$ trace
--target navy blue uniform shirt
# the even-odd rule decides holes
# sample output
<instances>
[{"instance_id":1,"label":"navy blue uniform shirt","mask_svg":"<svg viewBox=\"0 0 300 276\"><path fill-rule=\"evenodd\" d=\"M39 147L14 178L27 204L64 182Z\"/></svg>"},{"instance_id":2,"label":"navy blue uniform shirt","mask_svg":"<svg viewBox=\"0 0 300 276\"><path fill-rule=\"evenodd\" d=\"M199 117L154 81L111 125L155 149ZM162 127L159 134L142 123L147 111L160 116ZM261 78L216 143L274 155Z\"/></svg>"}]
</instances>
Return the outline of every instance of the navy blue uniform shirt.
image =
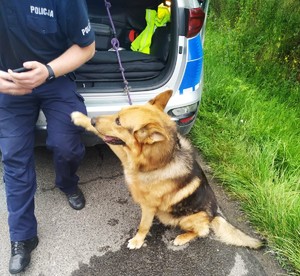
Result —
<instances>
[{"instance_id":1,"label":"navy blue uniform shirt","mask_svg":"<svg viewBox=\"0 0 300 276\"><path fill-rule=\"evenodd\" d=\"M86 2L82 0L0 0L0 70L14 69L22 66L23 62L28 61L38 61L45 64L56 58L68 49L71 45L76 44L82 47L90 45L94 40L94 34L90 27L87 10Z\"/></svg>"}]
</instances>

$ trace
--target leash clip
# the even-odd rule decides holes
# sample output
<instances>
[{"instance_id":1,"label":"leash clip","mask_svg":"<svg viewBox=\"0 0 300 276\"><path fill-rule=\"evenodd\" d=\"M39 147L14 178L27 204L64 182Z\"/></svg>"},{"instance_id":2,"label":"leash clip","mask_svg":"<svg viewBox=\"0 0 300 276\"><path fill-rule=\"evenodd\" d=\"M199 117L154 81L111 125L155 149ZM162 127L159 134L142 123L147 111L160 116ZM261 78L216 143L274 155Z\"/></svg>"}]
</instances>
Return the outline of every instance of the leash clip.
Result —
<instances>
[{"instance_id":1,"label":"leash clip","mask_svg":"<svg viewBox=\"0 0 300 276\"><path fill-rule=\"evenodd\" d=\"M130 94L130 86L128 86L128 82L124 82L125 86L124 84L124 90L123 88L124 94L125 92L128 98L129 104L132 105L132 102Z\"/></svg>"}]
</instances>

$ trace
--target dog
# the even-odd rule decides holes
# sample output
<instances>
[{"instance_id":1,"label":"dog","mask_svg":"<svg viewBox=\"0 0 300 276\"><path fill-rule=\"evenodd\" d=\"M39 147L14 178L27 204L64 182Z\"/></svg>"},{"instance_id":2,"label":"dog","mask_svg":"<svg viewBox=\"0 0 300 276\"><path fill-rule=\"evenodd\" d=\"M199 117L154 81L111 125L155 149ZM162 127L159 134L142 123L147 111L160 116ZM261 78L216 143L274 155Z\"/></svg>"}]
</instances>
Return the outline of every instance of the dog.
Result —
<instances>
[{"instance_id":1,"label":"dog","mask_svg":"<svg viewBox=\"0 0 300 276\"><path fill-rule=\"evenodd\" d=\"M179 226L184 232L175 238L174 245L183 245L198 237L206 237L212 230L218 240L227 244L247 247L255 249L259 248L264 244L260 240L249 236L230 224L223 216L218 205L214 194L203 171L195 158L192 146L189 141L178 133L176 123L163 111L172 95L172 90L167 90L145 104L140 106L136 105L125 107L114 115L100 116L92 119L79 112L73 112L71 116L73 123L99 136L108 145L121 161L124 171L125 179L134 201L140 206L142 213L140 224L137 233L128 243L128 249L137 249L141 248L155 216L164 224L172 226Z\"/></svg>"}]
</instances>

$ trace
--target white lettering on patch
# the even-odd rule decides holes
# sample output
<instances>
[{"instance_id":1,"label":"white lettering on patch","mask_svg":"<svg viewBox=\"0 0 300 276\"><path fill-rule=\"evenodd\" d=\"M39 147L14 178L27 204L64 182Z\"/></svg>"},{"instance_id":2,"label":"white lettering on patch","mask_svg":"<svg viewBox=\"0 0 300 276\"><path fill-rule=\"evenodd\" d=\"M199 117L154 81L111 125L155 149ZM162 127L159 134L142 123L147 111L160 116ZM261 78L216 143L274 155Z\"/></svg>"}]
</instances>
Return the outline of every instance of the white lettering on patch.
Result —
<instances>
[{"instance_id":1,"label":"white lettering on patch","mask_svg":"<svg viewBox=\"0 0 300 276\"><path fill-rule=\"evenodd\" d=\"M40 15L44 15L50 17L54 17L54 13L53 10L47 9L47 8L32 6L30 6L30 12L33 14Z\"/></svg>"},{"instance_id":2,"label":"white lettering on patch","mask_svg":"<svg viewBox=\"0 0 300 276\"><path fill-rule=\"evenodd\" d=\"M87 26L81 30L83 35L84 36L90 32L91 30L91 28L90 21Z\"/></svg>"}]
</instances>

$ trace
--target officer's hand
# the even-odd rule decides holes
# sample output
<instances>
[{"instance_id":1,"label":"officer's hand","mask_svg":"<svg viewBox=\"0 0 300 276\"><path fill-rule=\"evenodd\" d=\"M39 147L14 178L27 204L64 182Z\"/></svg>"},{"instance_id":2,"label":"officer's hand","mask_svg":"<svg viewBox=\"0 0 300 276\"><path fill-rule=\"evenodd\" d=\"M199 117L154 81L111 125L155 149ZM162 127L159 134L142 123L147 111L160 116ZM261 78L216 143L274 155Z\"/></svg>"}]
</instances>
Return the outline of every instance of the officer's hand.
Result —
<instances>
[{"instance_id":1,"label":"officer's hand","mask_svg":"<svg viewBox=\"0 0 300 276\"><path fill-rule=\"evenodd\" d=\"M4 71L0 71L0 92L2 93L14 95L18 96L19 95L23 95L28 94L32 92L32 89L31 89L24 87L21 86L13 82L13 79L10 74Z\"/></svg>"},{"instance_id":2,"label":"officer's hand","mask_svg":"<svg viewBox=\"0 0 300 276\"><path fill-rule=\"evenodd\" d=\"M31 90L37 87L45 82L48 76L48 71L45 65L39 62L33 61L28 61L30 62L26 62L22 65L27 69L29 69L29 71L20 73L16 73L9 69L8 72L11 77L12 81L19 86Z\"/></svg>"}]
</instances>

